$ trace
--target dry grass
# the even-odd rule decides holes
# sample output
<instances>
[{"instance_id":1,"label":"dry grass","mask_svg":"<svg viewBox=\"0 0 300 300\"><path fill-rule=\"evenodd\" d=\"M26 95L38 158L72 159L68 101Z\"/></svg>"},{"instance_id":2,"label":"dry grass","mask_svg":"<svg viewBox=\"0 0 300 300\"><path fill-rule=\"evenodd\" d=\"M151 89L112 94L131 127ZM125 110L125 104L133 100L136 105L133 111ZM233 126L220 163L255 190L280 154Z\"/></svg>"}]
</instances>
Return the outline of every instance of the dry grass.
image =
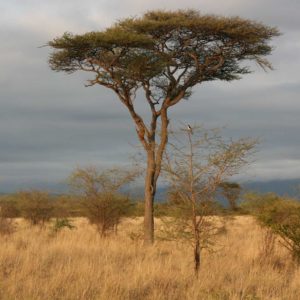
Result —
<instances>
[{"instance_id":1,"label":"dry grass","mask_svg":"<svg viewBox=\"0 0 300 300\"><path fill-rule=\"evenodd\" d=\"M264 259L261 253L263 237L263 232L250 217L238 217L228 225L228 232L218 238L219 251L212 253L204 252L199 279L193 278L192 250L173 243L159 242L152 248L144 249L140 242L132 241L126 234L137 227L137 221L127 220L122 226L119 236L106 239L101 239L92 227L83 220L77 220L77 229L72 231L66 229L56 235L49 234L49 229L35 229L19 224L17 232L10 236L0 237L0 299L8 300L13 299L31 300L38 299L89 299L156 299L206 299L300 299L300 269L294 266L285 250L277 245L273 256Z\"/></svg>"}]
</instances>

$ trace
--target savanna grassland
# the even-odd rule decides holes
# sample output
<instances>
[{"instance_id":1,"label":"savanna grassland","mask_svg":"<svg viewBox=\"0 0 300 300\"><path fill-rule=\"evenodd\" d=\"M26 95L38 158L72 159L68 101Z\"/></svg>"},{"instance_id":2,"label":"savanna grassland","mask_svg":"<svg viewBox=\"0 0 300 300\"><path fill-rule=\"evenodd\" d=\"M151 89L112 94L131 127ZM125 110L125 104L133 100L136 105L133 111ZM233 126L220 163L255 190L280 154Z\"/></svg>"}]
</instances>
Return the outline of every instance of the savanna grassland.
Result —
<instances>
[{"instance_id":1,"label":"savanna grassland","mask_svg":"<svg viewBox=\"0 0 300 300\"><path fill-rule=\"evenodd\" d=\"M127 219L121 224L118 234L103 239L84 218L73 219L77 229L64 229L56 233L52 232L49 227L43 228L30 226L18 219L17 231L11 235L1 236L0 259L0 299L6 300L15 299L29 300L42 299L133 299L237 299L300 299L300 269L293 262L288 252L277 241L271 255L264 255L265 237L264 232L251 216L232 217L227 223L226 230L217 237L217 241L213 252L203 251L200 274L198 278L194 277L192 249L181 243L157 241L153 247L145 248L138 239L132 239L132 232L138 232L140 219Z\"/></svg>"}]
</instances>

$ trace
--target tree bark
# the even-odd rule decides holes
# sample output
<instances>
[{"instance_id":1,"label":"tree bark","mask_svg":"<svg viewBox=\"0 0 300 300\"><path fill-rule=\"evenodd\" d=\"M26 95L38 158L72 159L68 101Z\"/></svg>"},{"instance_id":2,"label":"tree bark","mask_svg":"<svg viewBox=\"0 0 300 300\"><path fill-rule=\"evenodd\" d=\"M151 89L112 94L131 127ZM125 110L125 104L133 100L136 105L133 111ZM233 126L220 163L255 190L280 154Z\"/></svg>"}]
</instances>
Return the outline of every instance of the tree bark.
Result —
<instances>
[{"instance_id":1,"label":"tree bark","mask_svg":"<svg viewBox=\"0 0 300 300\"><path fill-rule=\"evenodd\" d=\"M137 135L145 150L147 155L147 165L145 181L144 199L145 203L144 218L144 245L151 245L154 241L154 216L153 212L154 198L156 191L156 184L160 174L162 161L168 138L168 126L169 122L168 117L168 107L172 106L174 102L170 103L170 98L166 98L159 112L155 110L155 103L151 100L150 91L146 89L146 97L151 108L152 116L150 127L148 129L143 120L135 111L134 107L130 98L120 98L122 102L126 105L136 125ZM161 121L160 136L160 142L156 145L157 121L159 117ZM177 98L175 98L176 103L183 97L184 93L180 93Z\"/></svg>"},{"instance_id":2,"label":"tree bark","mask_svg":"<svg viewBox=\"0 0 300 300\"><path fill-rule=\"evenodd\" d=\"M160 143L156 146L156 129L157 115L153 115L151 127L151 133L148 139L148 143L149 147L145 148L147 155L147 165L145 181L145 203L144 226L144 245L150 245L154 243L154 216L153 211L154 199L156 191L156 185L161 171L161 167L163 156L167 142L168 138L168 126L169 122L167 114L167 108L162 108L160 115L161 120L160 139Z\"/></svg>"},{"instance_id":3,"label":"tree bark","mask_svg":"<svg viewBox=\"0 0 300 300\"><path fill-rule=\"evenodd\" d=\"M149 245L153 244L154 240L154 217L153 210L154 198L156 190L156 186L155 173L156 169L155 160L154 149L149 151L147 154L147 167L145 181L144 199L145 203L144 202L145 207L144 216L144 245Z\"/></svg>"},{"instance_id":4,"label":"tree bark","mask_svg":"<svg viewBox=\"0 0 300 300\"><path fill-rule=\"evenodd\" d=\"M200 243L199 239L196 239L195 243L194 252L194 268L196 277L198 277L200 268Z\"/></svg>"}]
</instances>

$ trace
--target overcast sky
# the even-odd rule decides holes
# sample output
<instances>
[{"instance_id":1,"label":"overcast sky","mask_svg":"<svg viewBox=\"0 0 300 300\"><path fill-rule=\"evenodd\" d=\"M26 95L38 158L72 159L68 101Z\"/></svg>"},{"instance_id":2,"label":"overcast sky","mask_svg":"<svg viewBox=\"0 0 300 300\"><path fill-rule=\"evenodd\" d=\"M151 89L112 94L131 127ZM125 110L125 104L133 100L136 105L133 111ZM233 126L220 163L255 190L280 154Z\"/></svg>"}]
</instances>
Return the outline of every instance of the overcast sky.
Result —
<instances>
[{"instance_id":1,"label":"overcast sky","mask_svg":"<svg viewBox=\"0 0 300 300\"><path fill-rule=\"evenodd\" d=\"M101 87L84 88L86 74L78 73L71 75L51 71L47 64L50 48L38 48L48 41L65 32L81 33L103 29L119 19L129 16L137 16L148 10L190 8L197 9L204 13L222 14L228 16L236 15L256 20L271 26L277 26L283 35L273 41L275 48L270 58L275 70L267 73L254 66L254 73L246 76L240 81L228 83L220 82L206 83L196 88L192 97L173 108L170 114L171 122L201 123L209 127L227 126L225 132L227 136L238 137L249 136L261 138L262 142L253 164L243 175L243 180L262 180L300 178L300 73L300 0L225 0L146 1L140 0L84 0L0 0L0 186L0 192L17 190L21 188L43 186L55 189L56 184L62 182L75 167L95 164L105 166L112 166L125 163L137 142L135 130L126 111L112 93Z\"/></svg>"}]
</instances>

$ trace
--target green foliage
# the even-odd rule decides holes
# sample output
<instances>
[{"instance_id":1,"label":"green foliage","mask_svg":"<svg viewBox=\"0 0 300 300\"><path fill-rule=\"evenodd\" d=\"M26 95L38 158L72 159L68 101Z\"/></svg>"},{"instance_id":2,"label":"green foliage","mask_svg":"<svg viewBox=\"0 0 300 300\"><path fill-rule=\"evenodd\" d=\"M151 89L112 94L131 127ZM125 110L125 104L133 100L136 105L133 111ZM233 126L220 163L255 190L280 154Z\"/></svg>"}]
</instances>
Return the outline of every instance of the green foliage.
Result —
<instances>
[{"instance_id":1,"label":"green foliage","mask_svg":"<svg viewBox=\"0 0 300 300\"><path fill-rule=\"evenodd\" d=\"M120 192L120 189L126 185L127 185L135 180L139 173L137 170L133 169L117 168L113 168L101 170L92 166L90 167L82 168L78 168L70 175L69 180L70 185L74 191L87 196L92 196L98 193L115 193Z\"/></svg>"},{"instance_id":2,"label":"green foliage","mask_svg":"<svg viewBox=\"0 0 300 300\"><path fill-rule=\"evenodd\" d=\"M57 233L63 229L66 228L71 230L76 228L76 226L74 226L68 218L56 218L54 223L52 229L54 233Z\"/></svg>"},{"instance_id":3,"label":"green foliage","mask_svg":"<svg viewBox=\"0 0 300 300\"><path fill-rule=\"evenodd\" d=\"M290 200L282 200L278 201L271 206L265 208L264 212L258 216L258 220L264 225L271 228L272 230L282 238L282 243L292 254L294 259L300 264L300 203Z\"/></svg>"},{"instance_id":4,"label":"green foliage","mask_svg":"<svg viewBox=\"0 0 300 300\"><path fill-rule=\"evenodd\" d=\"M213 200L202 200L194 203L183 199L176 189L171 189L168 193L168 202L160 206L160 216L163 224L160 229L158 238L163 240L187 242L194 247L194 242L195 236L193 220L198 221L197 230L199 231L200 243L200 248L203 249L205 248L210 249L214 244L215 240L215 236L225 231L225 222L216 222L215 216L222 215L224 210L220 204Z\"/></svg>"},{"instance_id":5,"label":"green foliage","mask_svg":"<svg viewBox=\"0 0 300 300\"><path fill-rule=\"evenodd\" d=\"M63 194L59 195L49 195L49 198L52 209L51 210L51 218L66 219L72 217L85 217L86 213L84 208L82 204L82 197L74 194ZM23 197L20 197L20 192L15 194L8 195L0 197L0 216L7 218L12 218L23 217L24 215L23 209L28 205L24 203ZM144 211L143 201L138 201L136 202L132 202L132 204L126 213L131 216L142 216Z\"/></svg>"},{"instance_id":6,"label":"green foliage","mask_svg":"<svg viewBox=\"0 0 300 300\"><path fill-rule=\"evenodd\" d=\"M173 188L168 191L168 202L166 206L165 207L165 214L168 215L173 215L173 208L177 208L174 210L182 209L182 212L186 210L190 211L191 208L189 202L182 198L182 194L180 192ZM223 213L225 212L223 206L215 200L212 198L208 199L210 200L205 200L197 201L195 209L197 215L211 216L224 214Z\"/></svg>"},{"instance_id":7,"label":"green foliage","mask_svg":"<svg viewBox=\"0 0 300 300\"><path fill-rule=\"evenodd\" d=\"M112 230L116 230L119 223L122 218L128 215L132 205L128 198L123 196L111 193L100 193L95 196L88 198L84 197L82 203L84 212L90 223L96 225L97 229L102 236L106 236L108 232Z\"/></svg>"},{"instance_id":8,"label":"green foliage","mask_svg":"<svg viewBox=\"0 0 300 300\"><path fill-rule=\"evenodd\" d=\"M294 259L300 264L300 203L294 200L281 198L273 194L259 195L252 194L247 196L247 200L244 206L246 206L249 212L255 215L259 222L264 226L272 230L273 232L281 237L281 242L291 253Z\"/></svg>"},{"instance_id":9,"label":"green foliage","mask_svg":"<svg viewBox=\"0 0 300 300\"><path fill-rule=\"evenodd\" d=\"M233 211L237 211L238 207L237 208L237 203L239 199L241 192L241 187L238 183L232 182L222 182L219 186L219 187L221 190L221 194L227 199L229 206L229 208Z\"/></svg>"},{"instance_id":10,"label":"green foliage","mask_svg":"<svg viewBox=\"0 0 300 300\"><path fill-rule=\"evenodd\" d=\"M81 200L78 196L74 195L67 195L61 194L63 195L52 196L51 199L53 206L53 213L52 217L62 219L70 217L82 217L83 213L81 204Z\"/></svg>"},{"instance_id":11,"label":"green foliage","mask_svg":"<svg viewBox=\"0 0 300 300\"><path fill-rule=\"evenodd\" d=\"M154 206L154 216L158 218L165 216L167 216L169 211L169 203L165 202L161 203L155 203Z\"/></svg>"},{"instance_id":12,"label":"green foliage","mask_svg":"<svg viewBox=\"0 0 300 300\"><path fill-rule=\"evenodd\" d=\"M53 204L48 193L46 192L35 190L28 191L24 191L17 193L20 200L21 214L22 217L33 225L43 225L47 222L49 222L53 214Z\"/></svg>"},{"instance_id":13,"label":"green foliage","mask_svg":"<svg viewBox=\"0 0 300 300\"><path fill-rule=\"evenodd\" d=\"M241 204L241 208L243 212L248 213L254 215L259 215L263 214L264 210L268 208L268 207L272 207L275 203L281 200L281 198L277 195L273 193L261 194L251 192L244 195L243 196L243 200Z\"/></svg>"},{"instance_id":14,"label":"green foliage","mask_svg":"<svg viewBox=\"0 0 300 300\"><path fill-rule=\"evenodd\" d=\"M130 209L128 213L130 217L140 217L144 215L145 206L144 205L144 201L140 199L138 200L132 201L131 204L132 204Z\"/></svg>"},{"instance_id":15,"label":"green foliage","mask_svg":"<svg viewBox=\"0 0 300 300\"><path fill-rule=\"evenodd\" d=\"M5 199L1 199L0 204L0 235L4 236L12 234L15 230L15 223L13 219L19 215L19 212L14 201L8 197L3 198Z\"/></svg>"},{"instance_id":16,"label":"green foliage","mask_svg":"<svg viewBox=\"0 0 300 300\"><path fill-rule=\"evenodd\" d=\"M90 85L99 84L112 89L121 97L133 96L138 87L153 87L149 94L158 100L165 97L176 98L182 91L187 98L190 93L190 88L198 83L218 79L228 81L241 78L239 76L250 72L249 68L240 66L240 62L247 60L254 60L264 68L271 68L271 64L264 58L271 53L272 48L268 43L273 37L279 35L278 29L255 22L235 17L226 17L211 15L203 15L195 10L181 10L177 11L151 11L138 18L128 18L118 22L110 28L103 31L91 32L80 35L66 33L47 44L54 49L50 56L49 63L52 69L58 71L73 72L79 70L87 71L95 73L95 78L90 80Z\"/></svg>"},{"instance_id":17,"label":"green foliage","mask_svg":"<svg viewBox=\"0 0 300 300\"><path fill-rule=\"evenodd\" d=\"M1 199L0 204L0 217L7 218L14 218L19 217L20 214L19 209L15 200L7 197L5 199Z\"/></svg>"},{"instance_id":18,"label":"green foliage","mask_svg":"<svg viewBox=\"0 0 300 300\"><path fill-rule=\"evenodd\" d=\"M164 214L161 214L162 225L159 232L159 238L163 240L188 242L190 245L194 246L195 238L194 234L193 213L193 208L195 208L196 221L198 222L197 229L199 231L200 243L201 249L207 248L211 248L215 241L215 236L225 230L225 223L220 221L216 221L215 217L222 214L222 210L218 204L213 201L202 201L195 204L195 206L190 202L177 200L179 201L174 202L172 201L165 205Z\"/></svg>"},{"instance_id":19,"label":"green foliage","mask_svg":"<svg viewBox=\"0 0 300 300\"><path fill-rule=\"evenodd\" d=\"M118 169L117 168L104 170L100 171L93 167L75 170L70 177L70 184L81 196L82 201L81 201L83 213L89 220L91 224L95 224L100 234L104 236L110 231L114 229L116 233L118 225L123 217L128 216L132 211L132 203L129 198L121 195L118 191L125 185L134 180L138 173L132 170Z\"/></svg>"}]
</instances>

